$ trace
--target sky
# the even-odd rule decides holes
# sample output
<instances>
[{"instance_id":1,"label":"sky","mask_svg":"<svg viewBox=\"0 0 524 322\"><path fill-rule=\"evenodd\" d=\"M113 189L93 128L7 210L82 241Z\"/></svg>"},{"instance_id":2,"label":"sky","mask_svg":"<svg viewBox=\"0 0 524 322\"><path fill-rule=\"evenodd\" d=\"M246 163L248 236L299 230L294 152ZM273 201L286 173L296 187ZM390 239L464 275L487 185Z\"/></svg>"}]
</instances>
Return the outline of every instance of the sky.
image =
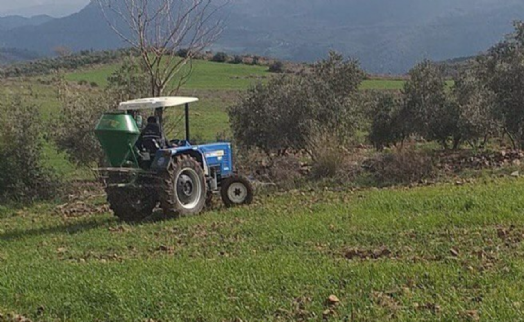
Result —
<instances>
[{"instance_id":1,"label":"sky","mask_svg":"<svg viewBox=\"0 0 524 322\"><path fill-rule=\"evenodd\" d=\"M15 0L17 1L9 0L0 0L0 16L11 15L33 16L34 15L45 14L57 17L65 16L78 11L88 4L90 0Z\"/></svg>"}]
</instances>

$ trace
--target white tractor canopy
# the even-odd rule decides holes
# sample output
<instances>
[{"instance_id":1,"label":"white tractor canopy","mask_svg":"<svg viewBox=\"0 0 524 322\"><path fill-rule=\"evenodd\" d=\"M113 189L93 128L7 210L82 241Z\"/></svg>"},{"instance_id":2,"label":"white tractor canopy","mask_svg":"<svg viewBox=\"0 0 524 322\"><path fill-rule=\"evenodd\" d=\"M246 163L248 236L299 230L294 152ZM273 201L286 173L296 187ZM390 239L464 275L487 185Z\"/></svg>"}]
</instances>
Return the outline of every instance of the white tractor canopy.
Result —
<instances>
[{"instance_id":1,"label":"white tractor canopy","mask_svg":"<svg viewBox=\"0 0 524 322\"><path fill-rule=\"evenodd\" d=\"M134 110L155 109L160 108L173 107L177 106L184 105L198 101L198 98L190 97L157 97L155 98L145 98L128 101L120 103L118 109L126 111Z\"/></svg>"}]
</instances>

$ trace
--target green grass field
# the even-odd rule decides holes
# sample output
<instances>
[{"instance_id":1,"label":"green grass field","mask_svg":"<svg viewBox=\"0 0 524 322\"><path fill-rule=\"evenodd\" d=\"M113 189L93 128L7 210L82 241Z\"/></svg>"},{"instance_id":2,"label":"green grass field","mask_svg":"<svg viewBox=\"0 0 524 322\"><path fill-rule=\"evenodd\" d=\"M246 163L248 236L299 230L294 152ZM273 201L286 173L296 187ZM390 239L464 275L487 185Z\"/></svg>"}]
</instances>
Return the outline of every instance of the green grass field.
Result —
<instances>
[{"instance_id":1,"label":"green grass field","mask_svg":"<svg viewBox=\"0 0 524 322\"><path fill-rule=\"evenodd\" d=\"M208 90L242 90L246 89L251 85L257 82L264 82L275 74L272 74L267 71L268 68L263 66L253 66L241 64L235 65L236 64L219 63L199 60L195 60L192 74L189 80L182 88L189 90L207 89ZM82 81L93 82L104 88L107 84L107 77L117 70L119 65L113 64L67 73L66 80L77 82ZM373 79L363 81L361 88L366 89L389 90L398 90L402 89L405 81L392 79Z\"/></svg>"},{"instance_id":2,"label":"green grass field","mask_svg":"<svg viewBox=\"0 0 524 322\"><path fill-rule=\"evenodd\" d=\"M219 63L200 60L195 60L193 64L192 74L187 82L183 87L185 89L202 89L225 90L238 90L245 89L255 82L262 81L271 75L267 70L267 67L259 66L253 66L241 64L235 65L236 64ZM107 79L112 73L118 69L118 64L102 66L81 71L71 72L66 75L67 80L77 82L83 80L89 82L94 82L103 87L107 86Z\"/></svg>"},{"instance_id":3,"label":"green grass field","mask_svg":"<svg viewBox=\"0 0 524 322\"><path fill-rule=\"evenodd\" d=\"M516 321L522 318L524 311L524 228L524 180L497 179L493 181L461 186L445 185L421 188L372 191L291 193L269 197L259 196L254 206L230 210L219 208L195 217L129 226L119 223L109 214L66 217L56 214L51 206L42 205L20 211L0 210L0 313L14 312L39 321L206 321L320 321L324 320L337 321L431 321ZM339 305L330 305L327 300L330 295L338 296Z\"/></svg>"}]
</instances>

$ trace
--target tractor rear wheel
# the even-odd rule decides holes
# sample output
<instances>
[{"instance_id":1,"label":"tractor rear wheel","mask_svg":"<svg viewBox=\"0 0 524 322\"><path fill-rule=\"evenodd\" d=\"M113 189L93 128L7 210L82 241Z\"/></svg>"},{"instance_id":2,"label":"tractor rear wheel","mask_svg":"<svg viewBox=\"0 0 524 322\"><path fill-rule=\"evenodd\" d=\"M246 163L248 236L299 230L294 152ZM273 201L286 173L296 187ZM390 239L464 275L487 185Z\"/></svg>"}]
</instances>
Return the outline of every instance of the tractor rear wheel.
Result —
<instances>
[{"instance_id":1,"label":"tractor rear wheel","mask_svg":"<svg viewBox=\"0 0 524 322\"><path fill-rule=\"evenodd\" d=\"M157 204L157 198L155 193L153 190L145 189L121 188L117 187L106 187L107 200L115 216L124 221L129 222L135 222L143 220L150 216Z\"/></svg>"},{"instance_id":2,"label":"tractor rear wheel","mask_svg":"<svg viewBox=\"0 0 524 322\"><path fill-rule=\"evenodd\" d=\"M254 196L254 189L252 184L246 177L238 175L234 175L222 181L221 188L221 196L222 200L226 207L230 207L251 204L253 200Z\"/></svg>"},{"instance_id":3,"label":"tractor rear wheel","mask_svg":"<svg viewBox=\"0 0 524 322\"><path fill-rule=\"evenodd\" d=\"M201 212L205 206L207 193L207 188L204 171L199 163L194 159L187 155L182 155L177 157L176 162L172 162L163 176L160 194L160 203L165 216L170 217L177 217L197 214Z\"/></svg>"}]
</instances>

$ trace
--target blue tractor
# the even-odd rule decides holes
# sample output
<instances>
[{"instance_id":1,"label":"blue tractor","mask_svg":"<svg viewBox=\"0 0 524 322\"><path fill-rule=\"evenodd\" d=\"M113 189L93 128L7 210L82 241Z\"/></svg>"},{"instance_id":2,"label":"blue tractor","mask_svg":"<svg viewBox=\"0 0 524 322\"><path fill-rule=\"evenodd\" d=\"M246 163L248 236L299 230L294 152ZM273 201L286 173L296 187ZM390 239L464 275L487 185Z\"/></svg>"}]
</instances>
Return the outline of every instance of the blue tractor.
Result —
<instances>
[{"instance_id":1,"label":"blue tractor","mask_svg":"<svg viewBox=\"0 0 524 322\"><path fill-rule=\"evenodd\" d=\"M226 142L198 145L192 145L190 141L189 114L189 104L199 100L195 97L160 97L134 100L120 103L118 111L104 114L96 126L95 133L106 155L109 167L99 169L104 182L108 201L115 215L124 221L138 221L149 217L157 206L161 207L165 216L174 217L197 214L211 201L214 194L220 194L223 202L227 207L249 204L253 201L254 188L248 179L234 171L231 143ZM177 106L185 106L185 140L167 140L162 132L164 109ZM147 126L142 124L144 112L151 114L147 119Z\"/></svg>"}]
</instances>

